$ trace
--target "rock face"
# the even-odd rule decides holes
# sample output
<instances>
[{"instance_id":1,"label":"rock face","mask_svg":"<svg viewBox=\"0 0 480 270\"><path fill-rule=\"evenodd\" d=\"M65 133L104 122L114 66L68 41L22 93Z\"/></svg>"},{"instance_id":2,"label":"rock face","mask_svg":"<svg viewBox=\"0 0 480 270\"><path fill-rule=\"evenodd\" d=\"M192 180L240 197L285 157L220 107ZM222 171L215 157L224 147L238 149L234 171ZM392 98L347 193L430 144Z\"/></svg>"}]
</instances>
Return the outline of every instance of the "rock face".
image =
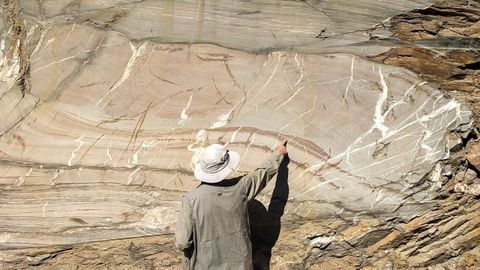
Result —
<instances>
[{"instance_id":1,"label":"rock face","mask_svg":"<svg viewBox=\"0 0 480 270\"><path fill-rule=\"evenodd\" d=\"M173 248L173 227L183 194L198 184L193 177L190 158L210 143L223 143L243 156L238 174L253 170L280 139L289 139L290 163L279 172L277 183L271 183L250 207L256 265L284 269L329 269L433 267L478 267L479 224L479 185L475 136L472 111L466 106L438 89L453 91L460 85L465 92L477 93L478 51L465 49L461 54L446 46L437 49L447 53L423 65L414 64L438 52L411 42L408 48L393 39L412 40L450 38L448 24L431 23L432 31L422 25L428 35L411 36L406 29L420 19L407 11L437 18L464 13L472 23L456 27L471 40L478 38L478 4L457 2L430 6L430 1L321 1L195 2L154 1L5 1L2 11L0 114L0 265L6 269L50 268L177 268L182 256ZM446 68L425 74L421 71L445 63ZM459 70L466 70L465 84L458 84Z\"/></svg>"}]
</instances>

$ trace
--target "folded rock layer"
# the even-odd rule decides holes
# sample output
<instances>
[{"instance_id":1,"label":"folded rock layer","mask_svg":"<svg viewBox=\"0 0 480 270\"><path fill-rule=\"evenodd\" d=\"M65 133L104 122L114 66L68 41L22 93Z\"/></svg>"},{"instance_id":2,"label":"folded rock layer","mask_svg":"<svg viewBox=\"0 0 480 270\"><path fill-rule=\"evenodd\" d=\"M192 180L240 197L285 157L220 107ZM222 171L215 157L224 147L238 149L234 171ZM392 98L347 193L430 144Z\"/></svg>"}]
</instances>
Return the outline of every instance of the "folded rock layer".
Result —
<instances>
[{"instance_id":1,"label":"folded rock layer","mask_svg":"<svg viewBox=\"0 0 480 270\"><path fill-rule=\"evenodd\" d=\"M405 68L383 64L393 46L371 42L371 36L391 33L384 25L389 17L429 5L428 1L386 1L374 5L371 1L278 2L274 1L243 2L73 1L11 1L3 6L1 61L0 122L0 264L8 268L92 266L99 263L105 267L167 268L179 266L180 257L172 245L173 228L182 196L197 185L192 172L191 159L210 143L222 143L242 156L238 174L253 170L282 139L288 139L290 162L288 170L278 173L285 179L270 184L252 204L251 223L257 264L268 262L275 268L362 267L391 263L378 250L397 248L400 261L411 258L406 265L423 266L441 263L455 256L451 250L469 251L478 245L478 201L470 195L475 193L476 172L471 170L468 180L458 180L456 172L462 162L463 145L472 129L473 116L468 108L440 91L427 78ZM460 184L449 190L462 191L466 196L448 195L449 187L456 178ZM101 250L116 245L117 261L108 259L112 254ZM359 260L351 249L361 250L370 260ZM282 229L269 240L264 238L281 224ZM450 248L438 247L442 239L450 239ZM93 249L79 261L74 257ZM271 255L271 239L278 244Z\"/></svg>"}]
</instances>

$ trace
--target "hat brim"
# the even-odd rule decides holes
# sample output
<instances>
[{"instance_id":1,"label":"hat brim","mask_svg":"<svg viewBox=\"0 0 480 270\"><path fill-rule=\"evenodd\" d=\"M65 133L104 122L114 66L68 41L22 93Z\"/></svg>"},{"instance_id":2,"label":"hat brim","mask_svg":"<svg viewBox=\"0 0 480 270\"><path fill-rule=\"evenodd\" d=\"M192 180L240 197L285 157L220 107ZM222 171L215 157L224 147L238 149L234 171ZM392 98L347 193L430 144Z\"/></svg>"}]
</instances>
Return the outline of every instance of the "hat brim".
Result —
<instances>
[{"instance_id":1,"label":"hat brim","mask_svg":"<svg viewBox=\"0 0 480 270\"><path fill-rule=\"evenodd\" d=\"M196 179L202 182L209 183L217 183L223 180L233 171L237 168L240 162L240 158L239 154L233 151L229 151L229 161L225 168L216 173L210 173L203 171L199 163L198 162L195 164L194 173Z\"/></svg>"}]
</instances>

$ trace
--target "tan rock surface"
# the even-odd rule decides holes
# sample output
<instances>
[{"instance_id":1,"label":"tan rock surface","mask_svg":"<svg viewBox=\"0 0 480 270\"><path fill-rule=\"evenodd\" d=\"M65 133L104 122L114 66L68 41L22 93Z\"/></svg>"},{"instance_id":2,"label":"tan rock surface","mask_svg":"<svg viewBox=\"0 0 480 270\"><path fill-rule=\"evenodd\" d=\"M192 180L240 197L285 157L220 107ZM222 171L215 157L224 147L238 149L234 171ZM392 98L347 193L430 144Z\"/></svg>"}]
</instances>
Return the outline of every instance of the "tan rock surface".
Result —
<instances>
[{"instance_id":1,"label":"tan rock surface","mask_svg":"<svg viewBox=\"0 0 480 270\"><path fill-rule=\"evenodd\" d=\"M468 167L462 142L471 134L472 114L463 104L446 96L433 85L457 74L463 62L469 75L474 74L475 53L453 51L444 57L431 58L432 50L402 47L386 51L394 45L373 43L373 34L392 35L415 30L408 20L389 30L385 18L428 5L427 1L347 2L232 2L84 1L10 1L4 2L2 25L0 114L0 266L10 269L46 268L117 269L178 269L180 255L173 247L173 227L182 194L198 185L191 172L191 157L207 144L221 142L242 155L239 174L254 169L279 139L288 139L291 162L277 184L269 184L252 209L252 231L256 234L254 249L259 265L269 261L274 269L360 269L364 267L426 267L452 261L458 265L471 265L479 244L475 171L465 179ZM474 25L457 25L466 35L475 36ZM430 21L423 26L426 32L440 31L437 24ZM473 86L466 78L466 89ZM451 86L460 82L450 79Z\"/></svg>"}]
</instances>

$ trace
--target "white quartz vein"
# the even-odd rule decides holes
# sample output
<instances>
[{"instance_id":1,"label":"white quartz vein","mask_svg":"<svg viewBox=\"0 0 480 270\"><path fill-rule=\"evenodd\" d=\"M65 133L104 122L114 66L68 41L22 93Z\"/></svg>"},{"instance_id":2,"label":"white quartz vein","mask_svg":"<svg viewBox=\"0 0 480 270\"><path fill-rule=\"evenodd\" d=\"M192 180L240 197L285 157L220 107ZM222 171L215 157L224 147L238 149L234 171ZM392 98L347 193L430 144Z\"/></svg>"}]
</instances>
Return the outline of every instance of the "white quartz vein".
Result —
<instances>
[{"instance_id":1,"label":"white quartz vein","mask_svg":"<svg viewBox=\"0 0 480 270\"><path fill-rule=\"evenodd\" d=\"M53 174L53 177L50 179L51 185L55 185L60 175L63 171L62 169L58 169L60 170L55 170Z\"/></svg>"},{"instance_id":2,"label":"white quartz vein","mask_svg":"<svg viewBox=\"0 0 480 270\"><path fill-rule=\"evenodd\" d=\"M382 93L379 98L377 102L375 107L374 124L373 128L376 129L380 130L382 134L382 138L386 137L389 130L389 128L385 126L385 117L386 115L382 113L382 110L385 103L388 97L388 92L389 90L380 67L379 68L379 72L382 88Z\"/></svg>"},{"instance_id":3,"label":"white quartz vein","mask_svg":"<svg viewBox=\"0 0 480 270\"><path fill-rule=\"evenodd\" d=\"M18 74L20 70L20 67L19 54L18 54L20 46L20 40L17 41L14 51L13 56L10 60L7 55L5 55L2 62L4 63L8 61L9 61L10 65L6 65L5 68L2 69L1 74L4 81L5 77L10 79L11 80L6 80L7 82L8 87L5 87L5 89L8 89L11 84L15 81Z\"/></svg>"},{"instance_id":4,"label":"white quartz vein","mask_svg":"<svg viewBox=\"0 0 480 270\"><path fill-rule=\"evenodd\" d=\"M267 80L264 85L260 88L256 94L257 97L265 88L271 81L275 75L281 63L282 57L282 52L274 52L273 55L274 55L274 59L273 61L277 60L276 63L276 64L272 72Z\"/></svg>"},{"instance_id":5,"label":"white quartz vein","mask_svg":"<svg viewBox=\"0 0 480 270\"><path fill-rule=\"evenodd\" d=\"M167 180L161 187L160 189L164 189L168 183L172 182L173 180L177 178L178 174L179 173L175 173L172 177Z\"/></svg>"},{"instance_id":6,"label":"white quartz vein","mask_svg":"<svg viewBox=\"0 0 480 270\"><path fill-rule=\"evenodd\" d=\"M71 59L73 59L77 57L77 55L73 55L75 56L70 56L59 60L57 61L52 62L42 67L36 69L32 71L32 74L44 69L45 69L53 65L54 65L67 61Z\"/></svg>"},{"instance_id":7,"label":"white quartz vein","mask_svg":"<svg viewBox=\"0 0 480 270\"><path fill-rule=\"evenodd\" d=\"M33 168L30 168L28 172L23 176L18 177L18 181L17 181L16 185L19 186L23 185L27 177L31 175L30 174L33 172Z\"/></svg>"},{"instance_id":8,"label":"white quartz vein","mask_svg":"<svg viewBox=\"0 0 480 270\"><path fill-rule=\"evenodd\" d=\"M46 207L48 206L48 202L44 204L42 208L42 217L45 217Z\"/></svg>"},{"instance_id":9,"label":"white quartz vein","mask_svg":"<svg viewBox=\"0 0 480 270\"><path fill-rule=\"evenodd\" d=\"M222 114L217 117L214 122L210 125L210 129L213 129L225 126L227 125L230 119L231 114L233 111L233 109L226 113L224 113Z\"/></svg>"},{"instance_id":10,"label":"white quartz vein","mask_svg":"<svg viewBox=\"0 0 480 270\"><path fill-rule=\"evenodd\" d=\"M137 167L128 177L127 185L129 185L134 181L137 179L140 174L141 167Z\"/></svg>"},{"instance_id":11,"label":"white quartz vein","mask_svg":"<svg viewBox=\"0 0 480 270\"><path fill-rule=\"evenodd\" d=\"M75 22L72 26L71 30L70 30L65 39L64 42L68 42L67 41L72 33L76 27L76 23Z\"/></svg>"},{"instance_id":12,"label":"white quartz vein","mask_svg":"<svg viewBox=\"0 0 480 270\"><path fill-rule=\"evenodd\" d=\"M300 74L299 78L294 85L294 87L298 86L303 79L304 77L304 70L303 66L304 61L304 57L302 57L301 63L299 62L297 57L297 53L296 53L294 58L298 69L300 70Z\"/></svg>"},{"instance_id":13,"label":"white quartz vein","mask_svg":"<svg viewBox=\"0 0 480 270\"><path fill-rule=\"evenodd\" d=\"M50 27L49 25L47 28L46 28L42 31L41 32L39 40L36 45L34 49L31 54L31 58L32 57L37 54L40 49L43 48L43 44L42 44L46 34L46 32L47 34ZM31 60L32 63L40 59L38 58L36 58Z\"/></svg>"},{"instance_id":14,"label":"white quartz vein","mask_svg":"<svg viewBox=\"0 0 480 270\"><path fill-rule=\"evenodd\" d=\"M243 127L240 127L232 133L230 140L225 143L224 145L226 148L229 144L234 142L235 140L235 138L237 134L242 128Z\"/></svg>"},{"instance_id":15,"label":"white quartz vein","mask_svg":"<svg viewBox=\"0 0 480 270\"><path fill-rule=\"evenodd\" d=\"M179 125L184 125L186 121L187 121L189 117L187 113L187 111L191 104L193 96L193 94L191 94L187 103L183 110L181 112L180 116L180 120L178 122Z\"/></svg>"},{"instance_id":16,"label":"white quartz vein","mask_svg":"<svg viewBox=\"0 0 480 270\"><path fill-rule=\"evenodd\" d=\"M127 163L127 167L131 168L136 167L134 166L138 164L138 153L140 152L140 148L138 148L136 152L135 150L135 153L133 153L132 157L128 159Z\"/></svg>"},{"instance_id":17,"label":"white quartz vein","mask_svg":"<svg viewBox=\"0 0 480 270\"><path fill-rule=\"evenodd\" d=\"M97 31L97 29L95 29L92 33L88 40L87 41L87 45L86 43L85 47L88 47L90 43L91 40L96 33Z\"/></svg>"},{"instance_id":18,"label":"white quartz vein","mask_svg":"<svg viewBox=\"0 0 480 270\"><path fill-rule=\"evenodd\" d=\"M377 101L374 114L374 124L368 131L360 136L343 152L329 159L312 166L306 169L297 177L293 180L300 178L306 173L310 171L315 171L319 169L328 162L333 162L342 158L345 158L346 163L352 166L349 160L351 154L355 152L375 146L379 142L385 141L393 136L398 134L410 126L416 124L426 129L418 132L424 133L426 138L421 139L420 145L408 151L402 152L402 154L396 156L392 156L372 163L368 166L349 171L354 175L365 169L398 157L409 154L413 152L417 152L420 147L426 150L425 154L416 158L416 160L433 160L437 155L442 153L443 149L437 150L441 138L437 138L433 140L436 144L435 147L428 146L428 139L434 134L441 132L442 127L434 131L430 131L425 123L437 118L442 115L443 116L441 122L443 122L447 112L456 109L456 117L453 118L444 129L447 129L460 116L460 104L454 100L451 100L427 114L420 117L417 115L416 119L408 123L404 122L411 118L409 117L400 124L401 128L394 130L390 130L384 123L386 117L393 107L398 106L402 104L406 104L405 100L412 92L425 83L417 83L410 87L400 100L396 102L382 114L383 106L387 99L388 95L388 87L380 67L379 69L379 75L382 87L382 92ZM356 146L369 134L375 129L379 129L382 133L382 137L378 140L359 147ZM343 176L338 176L318 184L310 189L298 192L295 197L301 196L323 185L342 179ZM428 99L419 107L413 115L420 111L428 103ZM436 99L434 104L438 102L442 97L440 94ZM396 140L410 135L408 134L395 139ZM328 174L323 175L327 179Z\"/></svg>"},{"instance_id":19,"label":"white quartz vein","mask_svg":"<svg viewBox=\"0 0 480 270\"><path fill-rule=\"evenodd\" d=\"M132 43L130 43L131 51L132 49L132 54L127 64L124 69L122 74L119 80L117 80L113 86L102 96L95 105L96 106L97 106L104 101L103 100L113 92L125 82L130 76L133 68L136 62L145 52L148 42L143 42L140 46L136 46Z\"/></svg>"},{"instance_id":20,"label":"white quartz vein","mask_svg":"<svg viewBox=\"0 0 480 270\"><path fill-rule=\"evenodd\" d=\"M398 158L402 156L408 155L412 153L418 152L418 147L413 147L413 148L398 155L389 157L380 161L369 164L369 166L364 167L349 171L350 174L355 175L366 169L385 162L389 160ZM298 193L293 196L297 198L322 186L340 180L345 180L347 176L341 173L340 175L329 179L316 185L313 187L306 190L304 189L297 192ZM443 149L440 149L436 151L427 152L425 155L416 157L415 160L422 160L424 161L428 159L433 160L432 156L434 156L443 153ZM322 162L314 166L318 169L322 167L326 162L334 160L346 154L344 152L328 160ZM398 168L393 167L388 170L382 168L382 173L385 174L389 173L391 171L398 171ZM327 178L333 174L337 174L340 172L334 171L326 174L322 174L322 178ZM313 166L300 173L294 180L303 176ZM373 146L375 142L364 147L361 147L361 149ZM379 174L375 172L371 173L372 177ZM359 151L360 148L357 148L351 151ZM369 174L364 174L361 176L365 177L369 175Z\"/></svg>"},{"instance_id":21,"label":"white quartz vein","mask_svg":"<svg viewBox=\"0 0 480 270\"><path fill-rule=\"evenodd\" d=\"M348 83L346 88L345 89L344 98L343 96L343 101L345 104L348 94L349 90L352 85L352 84L354 81L354 70L355 56L352 57L352 58L350 70L350 75Z\"/></svg>"},{"instance_id":22,"label":"white quartz vein","mask_svg":"<svg viewBox=\"0 0 480 270\"><path fill-rule=\"evenodd\" d=\"M281 131L285 130L287 128L292 124L297 122L300 119L306 115L313 112L315 109L317 101L318 96L317 92L315 92L315 96L312 108L306 111L299 115L291 121L289 122L279 129Z\"/></svg>"},{"instance_id":23,"label":"white quartz vein","mask_svg":"<svg viewBox=\"0 0 480 270\"><path fill-rule=\"evenodd\" d=\"M300 87L286 100L275 108L274 111L277 111L284 106L290 102L304 87L305 86L302 86Z\"/></svg>"},{"instance_id":24,"label":"white quartz vein","mask_svg":"<svg viewBox=\"0 0 480 270\"><path fill-rule=\"evenodd\" d=\"M4 243L8 241L12 238L12 235L7 233L4 233L0 234L0 243Z\"/></svg>"},{"instance_id":25,"label":"white quartz vein","mask_svg":"<svg viewBox=\"0 0 480 270\"><path fill-rule=\"evenodd\" d=\"M111 154L111 150L110 147L111 146L107 147L106 152L106 154L109 159L109 161L112 161L113 159Z\"/></svg>"},{"instance_id":26,"label":"white quartz vein","mask_svg":"<svg viewBox=\"0 0 480 270\"><path fill-rule=\"evenodd\" d=\"M142 143L133 154L130 159L128 159L127 163L127 167L132 168L138 164L139 155L141 150L145 151L143 153L145 154L147 149L149 149L155 147L157 144L153 141L144 140Z\"/></svg>"},{"instance_id":27,"label":"white quartz vein","mask_svg":"<svg viewBox=\"0 0 480 270\"><path fill-rule=\"evenodd\" d=\"M231 137L230 142L234 142L237 134L242 128L243 127L240 127L232 133Z\"/></svg>"},{"instance_id":28,"label":"white quartz vein","mask_svg":"<svg viewBox=\"0 0 480 270\"><path fill-rule=\"evenodd\" d=\"M244 160L247 155L248 152L251 146L254 143L255 139L255 134L252 134L252 137L251 135L249 143L246 147L244 154L241 159L241 163Z\"/></svg>"},{"instance_id":29,"label":"white quartz vein","mask_svg":"<svg viewBox=\"0 0 480 270\"><path fill-rule=\"evenodd\" d=\"M78 143L78 146L72 151L70 155L70 159L68 161L68 166L72 166L72 163L75 158L77 153L81 147L85 144L85 142L81 140L86 136L82 136L78 138L74 141Z\"/></svg>"},{"instance_id":30,"label":"white quartz vein","mask_svg":"<svg viewBox=\"0 0 480 270\"><path fill-rule=\"evenodd\" d=\"M204 148L203 147L206 141L207 137L207 132L202 129L197 132L195 139L196 140L187 146L187 150L193 153L193 155L191 159L190 166L192 170L194 169L194 165L198 160L200 155Z\"/></svg>"}]
</instances>

